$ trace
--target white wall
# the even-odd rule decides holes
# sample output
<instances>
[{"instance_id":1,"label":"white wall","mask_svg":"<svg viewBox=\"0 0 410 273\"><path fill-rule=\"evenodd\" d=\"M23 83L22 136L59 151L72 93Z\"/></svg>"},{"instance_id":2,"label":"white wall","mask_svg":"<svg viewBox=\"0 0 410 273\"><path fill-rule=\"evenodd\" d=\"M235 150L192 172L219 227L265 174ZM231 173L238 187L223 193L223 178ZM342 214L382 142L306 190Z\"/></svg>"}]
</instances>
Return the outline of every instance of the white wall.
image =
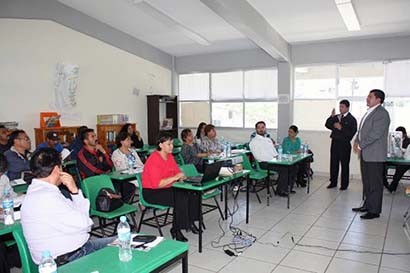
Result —
<instances>
[{"instance_id":1,"label":"white wall","mask_svg":"<svg viewBox=\"0 0 410 273\"><path fill-rule=\"evenodd\" d=\"M138 126L142 132L144 139L147 139L146 94L171 94L171 71L165 68L54 22L45 20L0 19L0 121L19 121L19 127L27 131L34 143L34 128L39 126L39 112L44 111L56 110L53 106L53 89L55 65L60 62L75 64L80 66L80 78L78 87L77 106L72 112L80 115L80 119L70 118L62 118L62 125L86 125L95 129L97 114L108 114L117 113L128 114L131 122L137 122ZM139 96L133 95L131 90L135 87L141 90Z\"/></svg>"}]
</instances>

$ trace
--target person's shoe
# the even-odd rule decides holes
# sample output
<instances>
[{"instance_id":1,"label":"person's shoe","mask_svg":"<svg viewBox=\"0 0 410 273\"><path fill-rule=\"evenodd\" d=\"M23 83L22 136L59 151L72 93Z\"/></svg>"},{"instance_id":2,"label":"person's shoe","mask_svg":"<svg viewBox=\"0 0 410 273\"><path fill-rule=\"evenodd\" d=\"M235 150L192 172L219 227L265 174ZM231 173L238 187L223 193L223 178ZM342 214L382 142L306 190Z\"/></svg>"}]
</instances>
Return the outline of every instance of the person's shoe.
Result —
<instances>
[{"instance_id":1,"label":"person's shoe","mask_svg":"<svg viewBox=\"0 0 410 273\"><path fill-rule=\"evenodd\" d=\"M170 231L172 239L175 239L176 237L176 229L175 228L171 228Z\"/></svg>"},{"instance_id":2,"label":"person's shoe","mask_svg":"<svg viewBox=\"0 0 410 273\"><path fill-rule=\"evenodd\" d=\"M295 194L297 192L295 190L291 190L290 192L291 194Z\"/></svg>"},{"instance_id":3,"label":"person's shoe","mask_svg":"<svg viewBox=\"0 0 410 273\"><path fill-rule=\"evenodd\" d=\"M391 193L395 192L395 188L394 190L390 185L389 187L388 185L387 190Z\"/></svg>"},{"instance_id":4,"label":"person's shoe","mask_svg":"<svg viewBox=\"0 0 410 273\"><path fill-rule=\"evenodd\" d=\"M329 184L327 187L327 189L329 189L337 187L337 185Z\"/></svg>"},{"instance_id":5,"label":"person's shoe","mask_svg":"<svg viewBox=\"0 0 410 273\"><path fill-rule=\"evenodd\" d=\"M361 219L370 219L379 218L380 216L381 215L374 213L368 212L365 214L360 216Z\"/></svg>"},{"instance_id":6,"label":"person's shoe","mask_svg":"<svg viewBox=\"0 0 410 273\"><path fill-rule=\"evenodd\" d=\"M194 234L199 234L200 231L199 230L193 222L190 227L191 232Z\"/></svg>"},{"instance_id":7,"label":"person's shoe","mask_svg":"<svg viewBox=\"0 0 410 273\"><path fill-rule=\"evenodd\" d=\"M363 207L358 207L356 208L352 208L352 211L355 212L368 212L367 208Z\"/></svg>"},{"instance_id":8,"label":"person's shoe","mask_svg":"<svg viewBox=\"0 0 410 273\"><path fill-rule=\"evenodd\" d=\"M343 190L341 191L346 190L347 190L347 187L340 187L339 190Z\"/></svg>"},{"instance_id":9,"label":"person's shoe","mask_svg":"<svg viewBox=\"0 0 410 273\"><path fill-rule=\"evenodd\" d=\"M277 194L280 196L283 197L288 197L289 194L286 192L281 192Z\"/></svg>"},{"instance_id":10,"label":"person's shoe","mask_svg":"<svg viewBox=\"0 0 410 273\"><path fill-rule=\"evenodd\" d=\"M176 235L175 237L177 241L186 242L189 240L184 236L180 230L176 230Z\"/></svg>"}]
</instances>

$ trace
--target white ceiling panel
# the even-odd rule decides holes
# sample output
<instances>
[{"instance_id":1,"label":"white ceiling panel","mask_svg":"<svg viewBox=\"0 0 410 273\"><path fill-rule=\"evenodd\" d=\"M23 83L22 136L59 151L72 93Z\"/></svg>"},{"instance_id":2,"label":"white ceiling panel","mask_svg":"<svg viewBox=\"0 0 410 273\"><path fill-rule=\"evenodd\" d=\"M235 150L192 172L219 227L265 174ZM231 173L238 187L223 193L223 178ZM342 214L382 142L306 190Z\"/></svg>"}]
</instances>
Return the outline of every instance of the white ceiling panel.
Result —
<instances>
[{"instance_id":1,"label":"white ceiling panel","mask_svg":"<svg viewBox=\"0 0 410 273\"><path fill-rule=\"evenodd\" d=\"M255 48L257 47L253 42L198 0L147 0L143 1L127 0L57 0L60 2L84 13L110 26L148 43L174 56L179 56ZM357 39L356 38L410 35L410 0L352 0L361 25L361 30L353 32L348 31L338 11L334 0L247 0L286 41L290 43L310 42L324 40ZM158 11L169 19L163 20L141 8L136 2L142 2ZM202 45L185 32L190 31L209 41L209 45Z\"/></svg>"}]
</instances>

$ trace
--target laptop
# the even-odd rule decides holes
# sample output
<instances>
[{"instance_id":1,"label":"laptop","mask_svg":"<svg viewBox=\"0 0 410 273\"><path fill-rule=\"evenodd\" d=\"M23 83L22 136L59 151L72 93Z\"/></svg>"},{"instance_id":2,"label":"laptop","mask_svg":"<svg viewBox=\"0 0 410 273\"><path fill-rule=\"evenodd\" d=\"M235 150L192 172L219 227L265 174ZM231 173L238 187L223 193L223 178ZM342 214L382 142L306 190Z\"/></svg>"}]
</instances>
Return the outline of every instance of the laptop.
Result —
<instances>
[{"instance_id":1,"label":"laptop","mask_svg":"<svg viewBox=\"0 0 410 273\"><path fill-rule=\"evenodd\" d=\"M225 161L216 161L216 162L209 164L206 165L204 174L201 174L197 176L188 176L185 182L189 183L198 184L202 184L209 181L216 179L218 176L221 168L224 162Z\"/></svg>"}]
</instances>

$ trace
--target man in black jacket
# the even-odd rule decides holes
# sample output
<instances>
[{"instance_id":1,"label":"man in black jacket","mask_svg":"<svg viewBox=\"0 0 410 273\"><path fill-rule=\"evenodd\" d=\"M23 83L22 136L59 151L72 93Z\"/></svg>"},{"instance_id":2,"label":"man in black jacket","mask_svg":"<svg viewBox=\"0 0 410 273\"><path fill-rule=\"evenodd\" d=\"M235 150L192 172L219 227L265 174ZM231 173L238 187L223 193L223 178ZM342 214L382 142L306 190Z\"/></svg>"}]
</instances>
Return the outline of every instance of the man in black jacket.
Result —
<instances>
[{"instance_id":1,"label":"man in black jacket","mask_svg":"<svg viewBox=\"0 0 410 273\"><path fill-rule=\"evenodd\" d=\"M351 141L357 130L357 122L353 115L349 111L350 104L348 100L342 100L339 104L339 108L340 114L336 115L335 113L335 109L332 110L331 115L326 121L325 127L332 131L330 137L332 138L330 156L330 183L327 188L332 188L337 187L337 182L339 170L339 164L341 164L341 185L340 190L346 190L349 185L349 167L351 152Z\"/></svg>"}]
</instances>

